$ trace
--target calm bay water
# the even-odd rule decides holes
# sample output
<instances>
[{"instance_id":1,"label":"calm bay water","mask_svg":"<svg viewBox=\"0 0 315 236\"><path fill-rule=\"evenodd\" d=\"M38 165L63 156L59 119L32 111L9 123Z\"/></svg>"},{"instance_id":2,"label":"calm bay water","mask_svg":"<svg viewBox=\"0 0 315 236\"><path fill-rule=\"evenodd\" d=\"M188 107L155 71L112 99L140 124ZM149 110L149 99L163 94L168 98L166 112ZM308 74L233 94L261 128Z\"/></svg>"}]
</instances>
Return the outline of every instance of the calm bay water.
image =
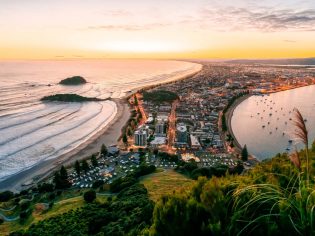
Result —
<instances>
[{"instance_id":1,"label":"calm bay water","mask_svg":"<svg viewBox=\"0 0 315 236\"><path fill-rule=\"evenodd\" d=\"M310 142L311 144L315 137L315 85L290 90L271 94L267 96L251 96L236 107L233 114L231 124L233 132L236 138L242 146L247 145L249 152L261 160L275 156L277 153L290 152L296 148L294 147L301 148L302 147L301 143L293 135L295 128L293 124L293 109L298 108L306 120L306 125L309 132ZM293 140L292 145L288 140Z\"/></svg>"},{"instance_id":2,"label":"calm bay water","mask_svg":"<svg viewBox=\"0 0 315 236\"><path fill-rule=\"evenodd\" d=\"M40 61L0 62L0 181L8 177L31 167L44 160L57 157L76 148L106 126L115 116L117 109L116 104L111 101L80 103L42 103L39 98L56 93L74 93L88 97L108 98L106 97L118 98L122 97L130 90L147 85L174 80L199 70L202 66L192 63L175 61L125 60L106 60L96 61ZM75 75L80 75L86 78L89 83L81 86L62 86L57 83L62 79Z\"/></svg>"}]
</instances>

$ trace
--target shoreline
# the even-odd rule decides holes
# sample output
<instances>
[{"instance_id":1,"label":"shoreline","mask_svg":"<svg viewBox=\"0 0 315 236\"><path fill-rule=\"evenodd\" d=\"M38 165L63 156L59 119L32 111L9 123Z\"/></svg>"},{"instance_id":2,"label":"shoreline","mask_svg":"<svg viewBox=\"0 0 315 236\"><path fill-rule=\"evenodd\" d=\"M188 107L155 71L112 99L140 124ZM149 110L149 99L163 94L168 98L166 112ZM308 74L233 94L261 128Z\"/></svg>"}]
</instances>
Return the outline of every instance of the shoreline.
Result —
<instances>
[{"instance_id":1,"label":"shoreline","mask_svg":"<svg viewBox=\"0 0 315 236\"><path fill-rule=\"evenodd\" d=\"M236 153L240 154L242 149L242 146L240 145L233 132L231 123L234 111L239 104L240 104L247 99L253 95L251 94L247 94L235 100L234 102L226 112L225 114L226 118L227 126L227 131L231 136L233 139L234 148L233 148Z\"/></svg>"},{"instance_id":2,"label":"shoreline","mask_svg":"<svg viewBox=\"0 0 315 236\"><path fill-rule=\"evenodd\" d=\"M231 136L233 139L234 148L233 148L235 153L240 154L241 154L242 148L243 148L239 143L234 134L233 131L231 123L234 111L235 110L237 106L250 97L254 95L252 94L247 94L235 100L234 102L225 114L226 116L227 127L227 131ZM263 95L267 96L270 94L287 91L309 86L315 85L315 84L309 84L307 85L300 86L289 88L284 90L276 91L268 91L264 93L260 94ZM249 160L253 160L258 162L262 162L261 161L251 154L249 152Z\"/></svg>"},{"instance_id":3,"label":"shoreline","mask_svg":"<svg viewBox=\"0 0 315 236\"><path fill-rule=\"evenodd\" d=\"M131 116L131 110L128 99L139 90L145 90L154 88L164 84L172 83L178 81L190 78L202 71L203 66L200 63L200 68L188 74L180 76L171 80L167 80L164 82L160 82L155 84L142 86L133 89L128 92L122 98L110 98L111 101L115 102L117 108L117 112L114 118L101 130L94 135L88 140L72 150L56 158L43 161L26 170L11 176L4 180L0 184L0 191L11 190L9 191L17 192L34 186L40 182L48 178L57 170L63 165L67 167L73 165L76 160L81 160L89 158L94 153L98 153L103 143L107 146L116 145L121 137L123 129L126 125Z\"/></svg>"},{"instance_id":4,"label":"shoreline","mask_svg":"<svg viewBox=\"0 0 315 236\"><path fill-rule=\"evenodd\" d=\"M77 160L82 160L87 158L94 153L98 152L100 148L103 143L108 146L117 144L117 140L121 137L121 130L125 124L129 120L131 113L130 108L124 97L121 99L111 99L115 103L117 107L117 112L114 118L101 130L95 134L88 140L72 150L56 158L43 161L32 167L26 170L11 176L0 183L0 191L8 190L16 192L29 188L41 181L47 178L62 165L69 166Z\"/></svg>"}]
</instances>

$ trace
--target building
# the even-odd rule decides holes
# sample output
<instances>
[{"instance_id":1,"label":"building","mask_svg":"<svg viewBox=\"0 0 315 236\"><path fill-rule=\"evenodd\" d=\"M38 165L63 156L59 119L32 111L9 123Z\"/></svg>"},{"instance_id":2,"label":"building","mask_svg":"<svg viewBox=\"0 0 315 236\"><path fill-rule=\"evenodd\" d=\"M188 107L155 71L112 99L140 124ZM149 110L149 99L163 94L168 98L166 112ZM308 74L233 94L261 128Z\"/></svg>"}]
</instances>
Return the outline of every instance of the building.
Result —
<instances>
[{"instance_id":1,"label":"building","mask_svg":"<svg viewBox=\"0 0 315 236\"><path fill-rule=\"evenodd\" d=\"M165 145L166 143L166 137L155 137L154 140L152 140L150 144L153 148L157 148L162 145Z\"/></svg>"},{"instance_id":2,"label":"building","mask_svg":"<svg viewBox=\"0 0 315 236\"><path fill-rule=\"evenodd\" d=\"M140 130L135 131L134 136L134 144L137 146L146 146L147 144L147 131L145 130L140 129Z\"/></svg>"},{"instance_id":3,"label":"building","mask_svg":"<svg viewBox=\"0 0 315 236\"><path fill-rule=\"evenodd\" d=\"M180 123L177 125L176 134L176 142L179 144L187 144L188 139L187 132L187 128L185 124L184 123Z\"/></svg>"},{"instance_id":4,"label":"building","mask_svg":"<svg viewBox=\"0 0 315 236\"><path fill-rule=\"evenodd\" d=\"M165 133L165 123L163 122L158 122L155 127L155 136L163 136L167 135Z\"/></svg>"}]
</instances>

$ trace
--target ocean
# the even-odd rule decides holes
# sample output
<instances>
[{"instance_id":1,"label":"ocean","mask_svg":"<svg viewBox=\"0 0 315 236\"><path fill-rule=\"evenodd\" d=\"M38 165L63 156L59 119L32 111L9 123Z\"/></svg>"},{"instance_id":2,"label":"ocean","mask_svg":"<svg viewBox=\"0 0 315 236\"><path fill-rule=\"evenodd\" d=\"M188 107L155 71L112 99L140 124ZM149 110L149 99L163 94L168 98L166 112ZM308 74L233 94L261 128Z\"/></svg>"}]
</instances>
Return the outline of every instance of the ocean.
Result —
<instances>
[{"instance_id":1,"label":"ocean","mask_svg":"<svg viewBox=\"0 0 315 236\"><path fill-rule=\"evenodd\" d=\"M300 142L294 135L295 127L293 123L294 119L294 114L293 109L298 108L306 121L306 126L309 133L309 144L311 145L315 138L315 85L314 85L288 90L261 96L252 96L245 100L235 108L231 122L232 129L235 136L241 146L247 145L248 151L257 158L261 160L273 157L278 153L288 152L289 153L304 146Z\"/></svg>"},{"instance_id":2,"label":"ocean","mask_svg":"<svg viewBox=\"0 0 315 236\"><path fill-rule=\"evenodd\" d=\"M44 96L60 93L75 93L86 97L109 98L122 98L132 90L145 86L175 80L200 70L201 66L198 64L180 61L152 60L68 60L63 61L0 61L0 182L13 175L30 168L44 160L55 158L76 148L104 128L116 116L117 106L113 101L108 101L81 103L40 102L40 99ZM76 75L83 76L89 83L77 86L64 86L57 84L61 79Z\"/></svg>"}]
</instances>

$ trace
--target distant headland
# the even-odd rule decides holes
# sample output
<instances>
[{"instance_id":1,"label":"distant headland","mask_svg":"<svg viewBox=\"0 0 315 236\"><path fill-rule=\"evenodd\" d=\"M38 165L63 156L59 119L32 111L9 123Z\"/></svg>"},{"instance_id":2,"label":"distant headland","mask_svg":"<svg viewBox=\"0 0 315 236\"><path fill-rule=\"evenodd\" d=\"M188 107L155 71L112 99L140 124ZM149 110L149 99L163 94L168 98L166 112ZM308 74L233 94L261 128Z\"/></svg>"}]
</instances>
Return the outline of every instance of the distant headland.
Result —
<instances>
[{"instance_id":1,"label":"distant headland","mask_svg":"<svg viewBox=\"0 0 315 236\"><path fill-rule=\"evenodd\" d=\"M59 84L66 85L79 85L87 83L87 81L81 76L72 76L74 77L69 77L60 81Z\"/></svg>"},{"instance_id":2,"label":"distant headland","mask_svg":"<svg viewBox=\"0 0 315 236\"><path fill-rule=\"evenodd\" d=\"M96 101L104 101L108 99L101 99L94 97L86 97L75 94L56 94L54 95L46 96L42 98L41 97L41 101L50 101L67 102L79 102Z\"/></svg>"}]
</instances>

